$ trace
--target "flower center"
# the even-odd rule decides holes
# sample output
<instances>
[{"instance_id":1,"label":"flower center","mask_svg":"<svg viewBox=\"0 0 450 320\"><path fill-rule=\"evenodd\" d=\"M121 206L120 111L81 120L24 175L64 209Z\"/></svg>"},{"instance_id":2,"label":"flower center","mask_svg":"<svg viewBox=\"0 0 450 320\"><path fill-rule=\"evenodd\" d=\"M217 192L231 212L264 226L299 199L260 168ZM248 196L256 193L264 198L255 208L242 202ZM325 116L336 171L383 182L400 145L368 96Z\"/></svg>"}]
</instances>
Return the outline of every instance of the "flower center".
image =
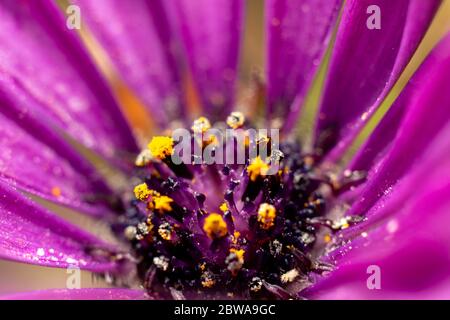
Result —
<instances>
[{"instance_id":1,"label":"flower center","mask_svg":"<svg viewBox=\"0 0 450 320\"><path fill-rule=\"evenodd\" d=\"M357 217L342 217L338 220L329 220L326 214L329 195L336 191L336 181L322 173L315 165L314 155L303 154L298 143L285 142L276 147L270 143L273 138L266 136L255 139L257 147L265 147L270 155L251 157L252 144L245 132L246 122L242 112L233 112L225 121L231 129L244 134L244 139L233 139L220 144L216 134L214 141L206 133L213 127L205 116L195 120L191 128L191 133L198 134L188 139L189 145L195 145L201 150L212 148L213 154L220 151L229 152L229 147L241 143L246 151L243 163L208 163L203 159L187 163L176 164L172 158L180 141L171 137L159 136L153 138L146 149L136 158L136 176L141 182L134 187L134 198L121 218L123 229L115 228L130 241L137 261L138 274L145 288L154 296L161 298L223 298L228 297L262 299L277 299L298 298L297 293L310 283L310 273L322 273L330 270L331 266L319 261L315 252L321 245L330 242L332 234L358 221Z\"/></svg>"}]
</instances>

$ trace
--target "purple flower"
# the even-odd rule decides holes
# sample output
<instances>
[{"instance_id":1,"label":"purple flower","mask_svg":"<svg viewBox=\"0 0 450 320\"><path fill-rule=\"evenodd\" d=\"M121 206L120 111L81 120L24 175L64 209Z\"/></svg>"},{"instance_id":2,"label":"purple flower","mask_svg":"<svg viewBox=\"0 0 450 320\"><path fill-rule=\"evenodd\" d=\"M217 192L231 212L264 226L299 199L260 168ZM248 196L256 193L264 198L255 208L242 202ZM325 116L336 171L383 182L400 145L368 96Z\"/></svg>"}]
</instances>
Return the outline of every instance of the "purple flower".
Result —
<instances>
[{"instance_id":1,"label":"purple flower","mask_svg":"<svg viewBox=\"0 0 450 320\"><path fill-rule=\"evenodd\" d=\"M60 289L10 295L14 298L50 299L57 298L86 299L199 298L251 298L278 299L301 298L333 299L346 298L449 298L450 291L449 264L450 160L450 36L445 36L427 57L368 138L349 161L344 161L352 145L390 92L414 54L440 5L439 0L346 0L267 0L265 4L266 64L265 82L254 91L258 105L245 104L239 113L235 97L244 14L243 0L176 0L170 1L72 0L79 6L84 29L79 33L68 28L61 8L51 1L24 1L2 0L0 10L0 258L48 267L77 267L105 276L116 289ZM212 126L219 128L227 125L237 131L258 126L281 129L282 138L277 150L270 143L272 136L258 137L258 146L267 145L271 158L246 158L246 164L175 164L171 157L177 144L167 133L181 126L200 134ZM311 145L299 142L296 127L308 92L323 61L329 61ZM48 202L70 208L109 225L117 240L115 245L66 221L45 207ZM143 105L152 119L154 136L140 154L127 115L136 115L135 105ZM109 174L101 174L92 153L126 176L125 186ZM121 109L109 83L136 94ZM367 22L374 4L381 14L381 28L369 28ZM89 44L104 67L101 73L84 45ZM281 165L274 176L267 174L276 161ZM215 144L214 139L199 144L201 149ZM323 58L330 47L330 59Z\"/></svg>"}]
</instances>

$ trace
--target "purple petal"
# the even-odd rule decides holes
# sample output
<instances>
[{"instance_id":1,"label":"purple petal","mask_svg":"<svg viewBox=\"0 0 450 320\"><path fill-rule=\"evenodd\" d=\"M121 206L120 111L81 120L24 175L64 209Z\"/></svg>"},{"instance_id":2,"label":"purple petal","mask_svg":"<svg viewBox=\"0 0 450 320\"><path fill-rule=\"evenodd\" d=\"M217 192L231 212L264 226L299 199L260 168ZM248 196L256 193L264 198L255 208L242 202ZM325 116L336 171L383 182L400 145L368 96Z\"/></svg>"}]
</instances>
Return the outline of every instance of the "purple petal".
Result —
<instances>
[{"instance_id":1,"label":"purple petal","mask_svg":"<svg viewBox=\"0 0 450 320\"><path fill-rule=\"evenodd\" d=\"M39 103L39 110L29 110L27 106L14 105L16 112L32 112L35 117L49 123L66 132L86 146L94 149L109 158L126 151L136 151L136 145L129 129L112 95L78 40L76 30L69 30L62 14L52 1L41 1L37 2L4 0L0 5L0 78L10 78L26 92L32 95ZM21 96L15 98L20 101Z\"/></svg>"},{"instance_id":2,"label":"purple petal","mask_svg":"<svg viewBox=\"0 0 450 320\"><path fill-rule=\"evenodd\" d=\"M140 300L148 298L143 291L139 290L115 288L90 288L88 289L52 289L36 291L21 293L0 297L0 300Z\"/></svg>"},{"instance_id":3,"label":"purple petal","mask_svg":"<svg viewBox=\"0 0 450 320\"><path fill-rule=\"evenodd\" d=\"M450 151L450 126L447 126L433 145L425 151L422 164L395 186L395 192L382 198L377 205L372 208L364 228L358 226L352 231L354 240L331 254L337 261L338 269L320 281L306 293L312 298L333 299L339 298L358 299L446 299L450 293L450 235L447 230L450 220L450 159L447 155ZM367 268L374 265L379 267L381 272L381 290L369 290L366 283L368 277Z\"/></svg>"},{"instance_id":4,"label":"purple petal","mask_svg":"<svg viewBox=\"0 0 450 320\"><path fill-rule=\"evenodd\" d=\"M0 139L2 151L0 155L0 177L12 184L34 194L49 200L75 208L97 216L101 216L108 213L108 208L102 205L90 204L86 201L89 197L93 198L101 193L96 188L67 161L52 149L33 137L29 135L2 115L0 115Z\"/></svg>"},{"instance_id":5,"label":"purple petal","mask_svg":"<svg viewBox=\"0 0 450 320\"><path fill-rule=\"evenodd\" d=\"M450 81L450 35L438 45L409 85L403 96L399 100L399 104L406 104L408 110L386 155L369 173L368 181L363 189L358 201L353 206L349 213L365 213L384 193L388 192L403 175L414 167L420 165L419 160L425 149L443 127L450 119L450 92L447 85Z\"/></svg>"},{"instance_id":6,"label":"purple petal","mask_svg":"<svg viewBox=\"0 0 450 320\"><path fill-rule=\"evenodd\" d=\"M384 156L391 146L399 128L402 124L405 114L409 114L416 111L412 108L418 104L410 106L416 95L420 94L423 90L428 90L422 85L426 83L428 78L441 67L441 62L450 56L450 33L433 52L427 58L424 63L408 83L404 90L380 122L365 144L359 150L353 159L349 167L352 170L368 170ZM436 117L442 116L437 113ZM440 98L445 100L445 97ZM432 86L431 82L429 85Z\"/></svg>"},{"instance_id":7,"label":"purple petal","mask_svg":"<svg viewBox=\"0 0 450 320\"><path fill-rule=\"evenodd\" d=\"M13 105L25 105L32 108L35 103L20 93L22 100L14 100L18 95L13 94L12 100L8 93L2 91L4 87L0 85L0 102L4 108L0 117L0 144L2 151L0 155L0 177L22 189L44 198L85 212L95 216L104 216L110 212L104 204L94 202L95 198L105 198L110 192L109 188L102 182L91 165L74 151L60 136L41 122L37 122L30 118L28 113L15 114ZM14 85L10 83L6 86L11 89ZM4 82L0 80L0 84Z\"/></svg>"},{"instance_id":8,"label":"purple petal","mask_svg":"<svg viewBox=\"0 0 450 320\"><path fill-rule=\"evenodd\" d=\"M269 113L278 116L288 117L285 129L289 130L295 123L304 98L328 45L342 1L338 0L310 0L306 1L298 0L268 0L266 4L266 16L265 25L267 36L267 55L268 103Z\"/></svg>"},{"instance_id":9,"label":"purple petal","mask_svg":"<svg viewBox=\"0 0 450 320\"><path fill-rule=\"evenodd\" d=\"M183 116L180 97L181 91L180 76L177 70L177 61L174 55L174 40L164 8L163 2L159 0L155 1L138 0L134 1L106 0L93 1L87 0L76 0L72 2L80 6L83 17L86 21L88 26L105 50L115 67L123 78L150 110L156 121L163 127L167 125L169 121Z\"/></svg>"},{"instance_id":10,"label":"purple petal","mask_svg":"<svg viewBox=\"0 0 450 320\"><path fill-rule=\"evenodd\" d=\"M374 112L395 83L419 44L441 2L440 0L423 1L419 0L402 0L398 1L382 0L352 0L346 2L330 64L330 68L316 125L315 140L316 145L327 151L339 140L339 143L328 159L333 161L340 157L366 122ZM380 8L381 22L381 29L369 29L366 24L373 12L367 13L368 7L376 5Z\"/></svg>"},{"instance_id":11,"label":"purple petal","mask_svg":"<svg viewBox=\"0 0 450 320\"><path fill-rule=\"evenodd\" d=\"M98 272L113 270L117 267L108 256L108 252L113 252L114 248L80 229L66 222L35 204L0 180L0 258L32 264L64 268L70 266L76 266L82 269ZM88 253L96 251L96 255Z\"/></svg>"},{"instance_id":12,"label":"purple petal","mask_svg":"<svg viewBox=\"0 0 450 320\"><path fill-rule=\"evenodd\" d=\"M233 107L239 52L242 30L244 6L243 0L219 0L215 1L203 0L192 1L188 0L175 0L173 3L177 18L177 24L196 85L206 113L214 119L220 119L228 115L229 111Z\"/></svg>"}]
</instances>

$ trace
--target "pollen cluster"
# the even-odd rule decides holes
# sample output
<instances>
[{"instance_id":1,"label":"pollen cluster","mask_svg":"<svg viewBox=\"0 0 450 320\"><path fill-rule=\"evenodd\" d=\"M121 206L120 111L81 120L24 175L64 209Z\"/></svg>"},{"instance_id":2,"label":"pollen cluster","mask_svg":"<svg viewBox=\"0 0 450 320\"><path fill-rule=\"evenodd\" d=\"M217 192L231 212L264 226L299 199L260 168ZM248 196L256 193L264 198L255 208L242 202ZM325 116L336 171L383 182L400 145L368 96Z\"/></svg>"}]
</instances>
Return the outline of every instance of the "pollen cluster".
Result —
<instances>
[{"instance_id":1,"label":"pollen cluster","mask_svg":"<svg viewBox=\"0 0 450 320\"><path fill-rule=\"evenodd\" d=\"M169 156L173 154L173 143L174 143L172 138L164 136L157 136L152 139L148 146L152 156L161 160L162 160Z\"/></svg>"},{"instance_id":2,"label":"pollen cluster","mask_svg":"<svg viewBox=\"0 0 450 320\"><path fill-rule=\"evenodd\" d=\"M248 152L244 164L212 164L201 163L175 165L170 159L178 142L167 136L155 136L136 159L136 178L141 181L134 186L134 195L120 221L115 227L131 243L137 263L138 274L145 288L156 298L209 298L295 299L300 297L301 287L310 281L311 274L329 271L331 266L316 260L312 253L317 244L330 242L334 233L354 223L354 218L341 218L335 222L326 217L328 195L322 190L336 191L332 180L319 172L315 166L314 155L302 153L298 143L282 143L279 148L270 147L271 137L266 136L260 139L269 147L270 156L265 158L258 156L251 158ZM244 130L249 125L241 112L233 112L225 121L232 130ZM201 117L190 126L193 133L204 133L213 126L207 118ZM328 228L328 241L317 234L321 228ZM202 148L207 147L193 137L192 142ZM248 143L244 142L245 148L249 148Z\"/></svg>"},{"instance_id":3,"label":"pollen cluster","mask_svg":"<svg viewBox=\"0 0 450 320\"><path fill-rule=\"evenodd\" d=\"M228 230L227 229L227 225L220 214L215 213L211 213L205 220L204 222L203 229L207 236L212 239L218 239L223 237L227 234Z\"/></svg>"}]
</instances>

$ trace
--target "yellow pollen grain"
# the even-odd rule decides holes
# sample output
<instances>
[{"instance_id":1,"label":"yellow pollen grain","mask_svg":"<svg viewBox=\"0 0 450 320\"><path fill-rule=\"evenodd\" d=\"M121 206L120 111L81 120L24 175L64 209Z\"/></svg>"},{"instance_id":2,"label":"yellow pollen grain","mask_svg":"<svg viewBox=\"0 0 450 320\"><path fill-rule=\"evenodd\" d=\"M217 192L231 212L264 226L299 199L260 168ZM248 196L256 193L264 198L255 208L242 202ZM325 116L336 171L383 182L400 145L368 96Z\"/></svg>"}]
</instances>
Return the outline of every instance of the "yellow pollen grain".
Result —
<instances>
[{"instance_id":1,"label":"yellow pollen grain","mask_svg":"<svg viewBox=\"0 0 450 320\"><path fill-rule=\"evenodd\" d=\"M265 176L267 173L270 167L267 163L262 160L260 156L257 156L256 158L252 160L251 164L246 169L251 181L256 181L259 176Z\"/></svg>"},{"instance_id":2,"label":"yellow pollen grain","mask_svg":"<svg viewBox=\"0 0 450 320\"><path fill-rule=\"evenodd\" d=\"M218 140L216 136L214 135L210 135L207 139L202 141L203 147L205 147L211 145L215 145L213 144L217 145L218 144Z\"/></svg>"},{"instance_id":3,"label":"yellow pollen grain","mask_svg":"<svg viewBox=\"0 0 450 320\"><path fill-rule=\"evenodd\" d=\"M147 200L150 195L152 194L152 190L147 187L146 183L143 183L136 186L135 186L134 190L134 194L137 199L143 201Z\"/></svg>"},{"instance_id":4,"label":"yellow pollen grain","mask_svg":"<svg viewBox=\"0 0 450 320\"><path fill-rule=\"evenodd\" d=\"M346 229L350 226L349 223L346 222L341 225L341 229Z\"/></svg>"},{"instance_id":5,"label":"yellow pollen grain","mask_svg":"<svg viewBox=\"0 0 450 320\"><path fill-rule=\"evenodd\" d=\"M149 208L160 212L168 212L172 211L172 207L171 204L173 201L173 199L167 196L157 194L159 195L153 195L152 200L149 204Z\"/></svg>"},{"instance_id":6,"label":"yellow pollen grain","mask_svg":"<svg viewBox=\"0 0 450 320\"><path fill-rule=\"evenodd\" d=\"M60 188L55 186L55 188L54 186L51 190L51 194L56 197L60 197L62 193L61 189Z\"/></svg>"},{"instance_id":7,"label":"yellow pollen grain","mask_svg":"<svg viewBox=\"0 0 450 320\"><path fill-rule=\"evenodd\" d=\"M331 240L331 236L328 234L327 233L324 237L324 241L325 243L329 243Z\"/></svg>"},{"instance_id":8,"label":"yellow pollen grain","mask_svg":"<svg viewBox=\"0 0 450 320\"><path fill-rule=\"evenodd\" d=\"M210 129L211 127L210 121L205 117L200 117L194 121L192 126L191 129L192 129L194 133L203 133Z\"/></svg>"},{"instance_id":9,"label":"yellow pollen grain","mask_svg":"<svg viewBox=\"0 0 450 320\"><path fill-rule=\"evenodd\" d=\"M274 226L274 224L276 216L276 210L274 206L266 203L264 203L260 205L258 212L258 221L260 224L261 228L267 230Z\"/></svg>"},{"instance_id":10,"label":"yellow pollen grain","mask_svg":"<svg viewBox=\"0 0 450 320\"><path fill-rule=\"evenodd\" d=\"M228 206L226 202L224 202L219 206L221 207L219 207L221 211L225 213L226 211L230 211L229 210Z\"/></svg>"},{"instance_id":11,"label":"yellow pollen grain","mask_svg":"<svg viewBox=\"0 0 450 320\"><path fill-rule=\"evenodd\" d=\"M203 229L209 238L214 239L220 238L225 236L228 232L226 223L221 215L216 213L212 213L207 217L206 217L204 222Z\"/></svg>"},{"instance_id":12,"label":"yellow pollen grain","mask_svg":"<svg viewBox=\"0 0 450 320\"><path fill-rule=\"evenodd\" d=\"M232 253L236 254L237 257L240 263L243 263L244 262L244 258L245 250L243 249L230 248L230 253Z\"/></svg>"},{"instance_id":13,"label":"yellow pollen grain","mask_svg":"<svg viewBox=\"0 0 450 320\"><path fill-rule=\"evenodd\" d=\"M171 137L163 136L154 136L148 146L152 156L158 159L163 160L167 157L172 155L174 151L173 146L174 142L172 138Z\"/></svg>"},{"instance_id":14,"label":"yellow pollen grain","mask_svg":"<svg viewBox=\"0 0 450 320\"><path fill-rule=\"evenodd\" d=\"M249 147L250 145L251 140L249 135L246 133L244 139L244 143L245 147Z\"/></svg>"},{"instance_id":15,"label":"yellow pollen grain","mask_svg":"<svg viewBox=\"0 0 450 320\"><path fill-rule=\"evenodd\" d=\"M172 235L170 231L169 230L161 229L162 228L158 229L158 232L162 239L167 240L167 241L171 240Z\"/></svg>"},{"instance_id":16,"label":"yellow pollen grain","mask_svg":"<svg viewBox=\"0 0 450 320\"><path fill-rule=\"evenodd\" d=\"M242 112L234 111L236 112L232 112L227 118L226 122L228 126L234 129L237 129L243 126L245 121L245 117L243 113Z\"/></svg>"},{"instance_id":17,"label":"yellow pollen grain","mask_svg":"<svg viewBox=\"0 0 450 320\"><path fill-rule=\"evenodd\" d=\"M214 286L215 285L215 281L212 279L206 279L201 282L201 283L204 288L210 288Z\"/></svg>"}]
</instances>

